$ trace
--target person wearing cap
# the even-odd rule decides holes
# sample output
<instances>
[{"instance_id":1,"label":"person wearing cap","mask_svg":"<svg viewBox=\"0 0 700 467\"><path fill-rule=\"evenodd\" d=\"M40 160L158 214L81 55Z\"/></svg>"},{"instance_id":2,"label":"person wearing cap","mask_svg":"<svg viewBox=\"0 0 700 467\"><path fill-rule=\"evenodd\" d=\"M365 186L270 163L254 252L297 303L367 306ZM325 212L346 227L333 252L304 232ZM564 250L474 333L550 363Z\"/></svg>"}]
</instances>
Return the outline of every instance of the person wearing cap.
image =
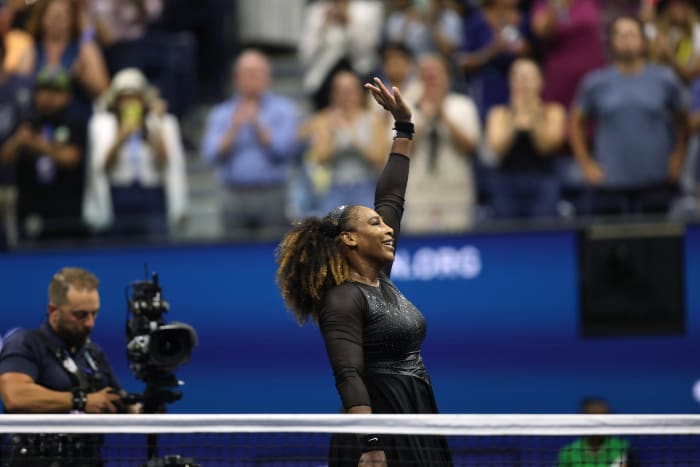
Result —
<instances>
[{"instance_id":1,"label":"person wearing cap","mask_svg":"<svg viewBox=\"0 0 700 467\"><path fill-rule=\"evenodd\" d=\"M186 211L187 193L184 152L178 123L175 117L165 111L165 102L159 99L157 89L149 84L143 73L135 68L128 68L116 73L109 91L104 97L105 110L94 114L89 123L90 160L84 211L86 221L90 227L96 230L110 230L112 234L119 236L162 236L168 233L168 227L179 227L184 221Z\"/></svg>"},{"instance_id":2,"label":"person wearing cap","mask_svg":"<svg viewBox=\"0 0 700 467\"><path fill-rule=\"evenodd\" d=\"M81 211L84 181L85 126L69 115L68 110L72 98L71 77L67 71L45 69L38 73L35 81L30 115L25 117L0 151L0 162L15 167L18 191L17 214L20 237L26 239L38 239L74 237L83 235L84 231L81 219Z\"/></svg>"}]
</instances>

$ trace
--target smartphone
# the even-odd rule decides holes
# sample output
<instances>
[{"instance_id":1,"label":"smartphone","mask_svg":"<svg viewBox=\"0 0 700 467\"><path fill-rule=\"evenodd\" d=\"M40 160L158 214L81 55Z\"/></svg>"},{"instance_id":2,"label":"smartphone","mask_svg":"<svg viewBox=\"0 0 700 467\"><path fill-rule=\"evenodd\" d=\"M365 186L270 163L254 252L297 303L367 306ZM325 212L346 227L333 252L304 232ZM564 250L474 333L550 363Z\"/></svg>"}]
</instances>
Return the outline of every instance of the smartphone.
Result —
<instances>
[{"instance_id":1,"label":"smartphone","mask_svg":"<svg viewBox=\"0 0 700 467\"><path fill-rule=\"evenodd\" d=\"M130 100L123 105L121 109L121 118L122 124L127 124L135 126L140 126L142 121L143 115L143 106L140 101L134 100Z\"/></svg>"}]
</instances>

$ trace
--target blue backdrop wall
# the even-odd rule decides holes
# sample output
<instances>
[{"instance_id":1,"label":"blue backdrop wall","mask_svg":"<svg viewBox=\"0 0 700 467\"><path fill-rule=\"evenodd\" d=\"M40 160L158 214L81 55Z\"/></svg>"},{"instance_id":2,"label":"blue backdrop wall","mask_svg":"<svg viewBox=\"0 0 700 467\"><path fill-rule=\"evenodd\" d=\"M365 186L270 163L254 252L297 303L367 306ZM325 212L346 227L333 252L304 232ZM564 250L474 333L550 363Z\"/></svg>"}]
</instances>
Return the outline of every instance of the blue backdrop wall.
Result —
<instances>
[{"instance_id":1,"label":"blue backdrop wall","mask_svg":"<svg viewBox=\"0 0 700 467\"><path fill-rule=\"evenodd\" d=\"M696 413L699 407L691 388L700 377L700 291L693 284L700 284L700 228L688 228L685 235L687 314L684 336L588 339L579 336L577 235L569 231L403 239L393 273L396 284L427 316L428 332L423 355L432 377L441 411L452 413L576 413L581 397L595 395L607 398L618 413ZM159 274L165 297L172 306L167 320L187 322L196 328L200 341L191 361L176 373L185 383L183 400L169 406L169 412L226 413L249 412L338 412L339 401L318 329L310 325L301 328L284 309L275 282L274 245L243 244L58 250L37 252L17 252L0 255L0 288L3 297L0 332L17 326L34 327L45 317L47 280L64 264L89 268L101 278L102 308L93 337L106 349L125 388L140 392L144 385L131 376L125 354L124 332L126 316L125 288L131 281L144 279L144 263Z\"/></svg>"}]
</instances>

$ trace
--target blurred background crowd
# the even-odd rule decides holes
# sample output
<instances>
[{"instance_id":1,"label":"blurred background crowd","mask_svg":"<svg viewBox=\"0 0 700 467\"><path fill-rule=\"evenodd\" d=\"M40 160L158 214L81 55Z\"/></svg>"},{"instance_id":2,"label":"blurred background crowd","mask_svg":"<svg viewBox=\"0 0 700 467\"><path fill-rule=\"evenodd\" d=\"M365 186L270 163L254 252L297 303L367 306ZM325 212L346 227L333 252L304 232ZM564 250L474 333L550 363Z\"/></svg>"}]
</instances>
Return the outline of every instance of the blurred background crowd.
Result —
<instances>
[{"instance_id":1,"label":"blurred background crowd","mask_svg":"<svg viewBox=\"0 0 700 467\"><path fill-rule=\"evenodd\" d=\"M0 0L0 249L66 242L223 238L250 241L277 239L295 217L326 213L338 204L372 204L374 182L389 153L392 122L386 113L371 105L361 84L375 75L400 88L412 107L416 129L403 230L409 234L456 233L490 227L564 224L614 219L696 219L699 211L700 57L700 2L693 0L197 0ZM283 40L266 40L280 24L289 32Z\"/></svg>"}]
</instances>

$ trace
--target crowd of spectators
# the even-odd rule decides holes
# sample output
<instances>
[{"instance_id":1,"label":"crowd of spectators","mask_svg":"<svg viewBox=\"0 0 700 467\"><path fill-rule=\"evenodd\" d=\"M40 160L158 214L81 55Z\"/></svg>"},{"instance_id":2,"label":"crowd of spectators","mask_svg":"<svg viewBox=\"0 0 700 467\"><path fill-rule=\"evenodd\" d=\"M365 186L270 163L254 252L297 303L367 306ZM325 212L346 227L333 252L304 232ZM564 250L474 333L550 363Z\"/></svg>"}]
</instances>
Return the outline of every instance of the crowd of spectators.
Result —
<instances>
[{"instance_id":1,"label":"crowd of spectators","mask_svg":"<svg viewBox=\"0 0 700 467\"><path fill-rule=\"evenodd\" d=\"M0 224L0 245L49 238L145 236L158 239L188 225L187 154L211 165L221 189L220 209L223 231L250 237L276 235L295 217L324 213L339 204L371 204L371 188L387 154L391 131L387 116L368 107L361 83L375 75L402 89L416 116L415 152L406 203L411 223L405 232L460 232L488 222L582 218L612 215L695 215L700 169L696 156L700 129L700 1L683 0L309 0L299 14L303 25L297 43L288 46L298 54L300 90L295 96L276 93L270 51L236 46L222 20L233 7L223 0L205 0L195 7L185 0L0 0ZM184 141L179 127L191 108L203 100L211 104L200 141Z\"/></svg>"}]
</instances>

